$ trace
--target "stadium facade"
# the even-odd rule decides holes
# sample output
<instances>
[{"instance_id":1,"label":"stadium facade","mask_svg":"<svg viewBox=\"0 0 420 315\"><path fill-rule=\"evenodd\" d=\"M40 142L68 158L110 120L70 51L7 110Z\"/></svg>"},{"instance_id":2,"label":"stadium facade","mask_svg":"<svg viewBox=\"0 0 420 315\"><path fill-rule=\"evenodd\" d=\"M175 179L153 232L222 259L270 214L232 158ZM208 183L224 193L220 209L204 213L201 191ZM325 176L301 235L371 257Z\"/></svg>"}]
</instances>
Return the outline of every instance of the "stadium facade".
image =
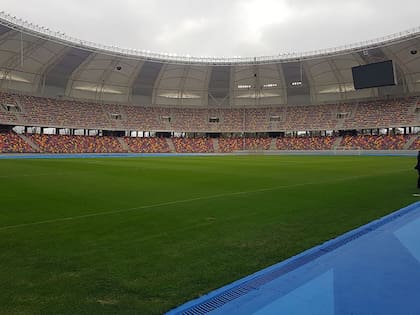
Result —
<instances>
[{"instance_id":1,"label":"stadium facade","mask_svg":"<svg viewBox=\"0 0 420 315\"><path fill-rule=\"evenodd\" d=\"M1 12L0 19L0 88L2 95L0 114L0 124L40 127L73 128L121 131L128 135L131 131L216 133L225 132L280 132L315 131L321 134L329 130L346 130L382 128L411 128L419 126L420 64L420 28L357 44L311 52L249 58L222 58L179 56L105 46L72 38L61 33L37 26ZM354 89L351 67L393 59L397 85L359 90Z\"/></svg>"}]
</instances>

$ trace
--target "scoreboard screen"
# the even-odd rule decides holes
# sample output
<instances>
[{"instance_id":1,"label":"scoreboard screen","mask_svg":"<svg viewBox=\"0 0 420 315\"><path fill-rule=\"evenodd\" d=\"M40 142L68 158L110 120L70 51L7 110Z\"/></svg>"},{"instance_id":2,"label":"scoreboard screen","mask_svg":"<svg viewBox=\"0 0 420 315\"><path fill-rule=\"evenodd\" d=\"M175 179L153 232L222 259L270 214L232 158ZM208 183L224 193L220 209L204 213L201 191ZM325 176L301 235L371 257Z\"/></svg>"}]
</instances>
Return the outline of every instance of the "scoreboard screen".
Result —
<instances>
[{"instance_id":1,"label":"scoreboard screen","mask_svg":"<svg viewBox=\"0 0 420 315\"><path fill-rule=\"evenodd\" d=\"M394 72L394 68L392 60L388 60L383 62L369 64L360 66L352 67L352 70L354 86L356 90L360 89L376 87L396 85L396 82Z\"/></svg>"}]
</instances>

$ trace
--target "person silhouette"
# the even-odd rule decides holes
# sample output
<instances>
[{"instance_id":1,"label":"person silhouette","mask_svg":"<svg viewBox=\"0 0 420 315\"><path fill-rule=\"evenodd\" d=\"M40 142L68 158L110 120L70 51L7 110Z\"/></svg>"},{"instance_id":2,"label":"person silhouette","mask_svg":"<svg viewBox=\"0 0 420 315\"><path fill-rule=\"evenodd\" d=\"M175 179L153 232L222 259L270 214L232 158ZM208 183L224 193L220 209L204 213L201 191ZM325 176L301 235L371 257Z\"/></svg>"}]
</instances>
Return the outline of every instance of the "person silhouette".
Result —
<instances>
[{"instance_id":1,"label":"person silhouette","mask_svg":"<svg viewBox=\"0 0 420 315\"><path fill-rule=\"evenodd\" d=\"M417 163L414 168L415 169L417 170L418 174L417 184L417 188L420 189L420 151L418 151L417 159ZM416 193L412 195L420 196L420 194Z\"/></svg>"}]
</instances>

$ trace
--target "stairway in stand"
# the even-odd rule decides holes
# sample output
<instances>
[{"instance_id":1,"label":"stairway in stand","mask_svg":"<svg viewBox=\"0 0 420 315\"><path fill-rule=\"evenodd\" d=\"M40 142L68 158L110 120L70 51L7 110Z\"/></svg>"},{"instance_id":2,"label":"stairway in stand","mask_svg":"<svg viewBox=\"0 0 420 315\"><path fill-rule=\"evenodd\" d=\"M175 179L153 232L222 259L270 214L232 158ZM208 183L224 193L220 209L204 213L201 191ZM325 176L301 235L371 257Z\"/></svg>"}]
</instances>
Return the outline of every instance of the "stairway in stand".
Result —
<instances>
[{"instance_id":1,"label":"stairway in stand","mask_svg":"<svg viewBox=\"0 0 420 315\"><path fill-rule=\"evenodd\" d=\"M124 140L124 138L119 137L117 138L121 146L122 147L124 152L131 152L129 147L127 143Z\"/></svg>"},{"instance_id":2,"label":"stairway in stand","mask_svg":"<svg viewBox=\"0 0 420 315\"><path fill-rule=\"evenodd\" d=\"M175 147L171 138L166 138L166 141L169 147L171 153L176 153L176 151Z\"/></svg>"},{"instance_id":3,"label":"stairway in stand","mask_svg":"<svg viewBox=\"0 0 420 315\"><path fill-rule=\"evenodd\" d=\"M219 143L217 138L214 138L212 139L214 152L216 153L220 152L219 149Z\"/></svg>"},{"instance_id":4,"label":"stairway in stand","mask_svg":"<svg viewBox=\"0 0 420 315\"><path fill-rule=\"evenodd\" d=\"M333 148L336 147L342 146L341 145L341 143L343 139L343 137L337 137L334 142L333 144Z\"/></svg>"},{"instance_id":5,"label":"stairway in stand","mask_svg":"<svg viewBox=\"0 0 420 315\"><path fill-rule=\"evenodd\" d=\"M272 138L271 140L270 149L268 150L278 150L277 147L277 143L276 145L277 141L277 138Z\"/></svg>"},{"instance_id":6,"label":"stairway in stand","mask_svg":"<svg viewBox=\"0 0 420 315\"><path fill-rule=\"evenodd\" d=\"M40 147L28 137L26 135L22 134L17 134L20 138L26 142L35 152L41 152Z\"/></svg>"},{"instance_id":7,"label":"stairway in stand","mask_svg":"<svg viewBox=\"0 0 420 315\"><path fill-rule=\"evenodd\" d=\"M410 148L410 146L417 140L418 136L416 135L412 135L410 138L405 144L403 148L405 150L411 149Z\"/></svg>"}]
</instances>

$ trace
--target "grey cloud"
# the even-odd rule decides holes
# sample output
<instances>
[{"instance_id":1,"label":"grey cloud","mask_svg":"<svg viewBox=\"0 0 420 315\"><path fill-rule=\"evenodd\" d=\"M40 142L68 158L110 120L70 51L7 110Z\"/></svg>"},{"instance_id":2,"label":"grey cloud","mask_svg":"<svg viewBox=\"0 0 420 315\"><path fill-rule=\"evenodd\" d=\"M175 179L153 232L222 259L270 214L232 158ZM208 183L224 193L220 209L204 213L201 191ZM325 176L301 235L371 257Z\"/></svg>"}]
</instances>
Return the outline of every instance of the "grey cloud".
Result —
<instances>
[{"instance_id":1,"label":"grey cloud","mask_svg":"<svg viewBox=\"0 0 420 315\"><path fill-rule=\"evenodd\" d=\"M267 5L266 11L272 13L273 8L269 8L270 0L235 0L231 1L215 0L211 1L187 0L121 0L117 1L77 0L68 1L58 0L28 1L2 0L2 9L26 20L83 39L116 46L182 54L216 56L248 56L271 55L283 52L305 51L342 45L374 38L418 26L418 2L414 0L393 1L387 0L349 0L345 1L329 0L276 0L291 10L292 14L286 19L266 25L251 36L246 33L254 30L252 17L245 18L239 8L248 3L257 6Z\"/></svg>"}]
</instances>

